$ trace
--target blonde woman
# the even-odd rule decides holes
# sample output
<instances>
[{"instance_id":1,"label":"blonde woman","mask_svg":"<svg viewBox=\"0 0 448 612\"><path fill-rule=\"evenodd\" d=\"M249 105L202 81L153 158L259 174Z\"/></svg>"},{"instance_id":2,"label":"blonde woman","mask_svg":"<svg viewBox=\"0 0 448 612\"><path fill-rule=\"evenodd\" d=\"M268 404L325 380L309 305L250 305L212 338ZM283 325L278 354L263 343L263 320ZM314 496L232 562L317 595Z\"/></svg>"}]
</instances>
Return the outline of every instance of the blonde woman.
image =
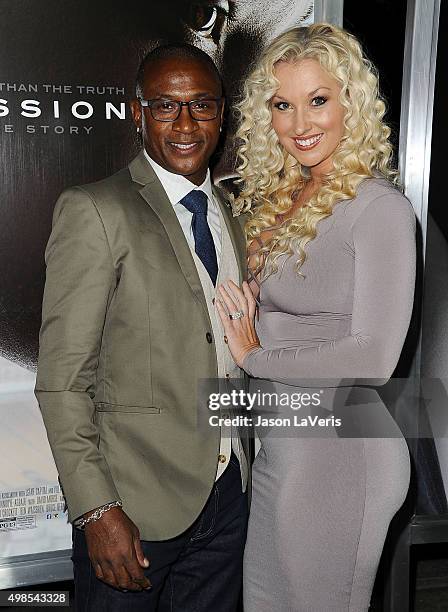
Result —
<instances>
[{"instance_id":1,"label":"blonde woman","mask_svg":"<svg viewBox=\"0 0 448 612\"><path fill-rule=\"evenodd\" d=\"M278 435L273 426L261 432L261 448L253 467L253 497L245 559L245 612L291 612L366 611L389 522L406 497L409 481L409 458L407 446L371 385L387 381L396 366L410 322L415 278L415 220L411 205L396 187L396 173L391 167L390 129L383 122L385 106L379 95L376 74L353 35L326 23L297 28L280 35L267 49L247 80L241 105L239 168L242 189L234 204L234 213L249 213L246 229L252 285L244 283L242 289L230 282L219 287L218 308L230 350L237 364L253 377L272 381L276 390L302 391L315 386L327 415L335 411L336 397L354 380L358 385L356 413L361 423L366 413L387 423L388 438L367 432L364 437L338 437L337 421L329 419L325 433ZM313 408L301 406L299 417L313 414ZM284 417L291 408L278 406Z\"/></svg>"}]
</instances>

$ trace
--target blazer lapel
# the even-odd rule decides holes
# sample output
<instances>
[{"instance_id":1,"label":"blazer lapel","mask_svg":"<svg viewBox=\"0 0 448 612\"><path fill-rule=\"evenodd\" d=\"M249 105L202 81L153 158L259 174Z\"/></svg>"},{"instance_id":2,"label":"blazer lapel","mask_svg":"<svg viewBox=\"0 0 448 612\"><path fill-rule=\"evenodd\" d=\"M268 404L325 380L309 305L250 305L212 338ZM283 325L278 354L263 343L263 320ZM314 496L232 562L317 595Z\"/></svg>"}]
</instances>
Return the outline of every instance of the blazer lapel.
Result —
<instances>
[{"instance_id":1,"label":"blazer lapel","mask_svg":"<svg viewBox=\"0 0 448 612\"><path fill-rule=\"evenodd\" d=\"M146 159L142 151L129 165L129 169L132 179L143 186L139 193L157 215L167 234L181 269L194 294L200 302L209 321L209 315L203 290L190 249L172 205L155 173Z\"/></svg>"},{"instance_id":2,"label":"blazer lapel","mask_svg":"<svg viewBox=\"0 0 448 612\"><path fill-rule=\"evenodd\" d=\"M247 279L247 270L246 243L244 233L239 221L237 218L233 218L231 207L223 194L213 185L213 192L222 212L232 243L237 260L239 271L239 278L240 284Z\"/></svg>"}]
</instances>

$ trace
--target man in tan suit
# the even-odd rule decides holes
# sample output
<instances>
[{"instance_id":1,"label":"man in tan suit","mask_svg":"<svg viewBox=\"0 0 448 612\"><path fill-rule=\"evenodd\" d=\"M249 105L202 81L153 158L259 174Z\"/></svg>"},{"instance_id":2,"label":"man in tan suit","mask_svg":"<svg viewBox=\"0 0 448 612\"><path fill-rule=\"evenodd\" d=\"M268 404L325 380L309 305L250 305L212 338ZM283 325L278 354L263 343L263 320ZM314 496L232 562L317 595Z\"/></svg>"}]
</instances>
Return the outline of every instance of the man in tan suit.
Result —
<instances>
[{"instance_id":1,"label":"man in tan suit","mask_svg":"<svg viewBox=\"0 0 448 612\"><path fill-rule=\"evenodd\" d=\"M56 204L51 235L46 252L47 269L36 391L74 527L74 562L77 605L84 610L160 610L234 612L238 600L247 515L247 460L240 437L229 437L215 427L205 431L197 426L199 379L240 376L227 350L214 305L215 286L229 277L241 284L245 267L244 238L224 199L211 185L208 163L218 143L224 108L220 77L210 57L193 46L159 46L142 61L137 80L137 97L131 104L134 121L145 148L127 168L100 182L66 190Z\"/></svg>"}]
</instances>

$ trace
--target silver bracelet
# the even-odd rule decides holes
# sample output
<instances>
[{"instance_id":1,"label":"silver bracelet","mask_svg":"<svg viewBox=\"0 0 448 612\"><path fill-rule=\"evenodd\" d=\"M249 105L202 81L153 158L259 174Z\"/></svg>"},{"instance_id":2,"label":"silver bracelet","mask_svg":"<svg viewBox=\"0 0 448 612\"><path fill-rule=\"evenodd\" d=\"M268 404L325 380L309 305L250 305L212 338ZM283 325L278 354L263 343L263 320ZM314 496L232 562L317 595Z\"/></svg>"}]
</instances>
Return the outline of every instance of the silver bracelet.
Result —
<instances>
[{"instance_id":1,"label":"silver bracelet","mask_svg":"<svg viewBox=\"0 0 448 612\"><path fill-rule=\"evenodd\" d=\"M84 530L87 524L94 522L100 519L103 515L106 512L112 508L117 507L122 507L122 501L114 501L103 505L98 508L94 511L86 518L80 518L74 521L74 526L80 530Z\"/></svg>"}]
</instances>

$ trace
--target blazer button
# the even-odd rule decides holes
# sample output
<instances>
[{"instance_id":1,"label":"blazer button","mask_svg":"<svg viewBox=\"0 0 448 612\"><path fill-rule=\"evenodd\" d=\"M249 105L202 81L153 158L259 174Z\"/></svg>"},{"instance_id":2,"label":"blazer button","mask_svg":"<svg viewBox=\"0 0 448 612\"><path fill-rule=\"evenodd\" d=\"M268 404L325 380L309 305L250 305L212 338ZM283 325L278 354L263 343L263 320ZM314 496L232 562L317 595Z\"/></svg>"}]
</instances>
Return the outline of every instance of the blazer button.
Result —
<instances>
[{"instance_id":1,"label":"blazer button","mask_svg":"<svg viewBox=\"0 0 448 612\"><path fill-rule=\"evenodd\" d=\"M206 333L206 338L208 343L211 344L213 340L212 334L209 332Z\"/></svg>"}]
</instances>

